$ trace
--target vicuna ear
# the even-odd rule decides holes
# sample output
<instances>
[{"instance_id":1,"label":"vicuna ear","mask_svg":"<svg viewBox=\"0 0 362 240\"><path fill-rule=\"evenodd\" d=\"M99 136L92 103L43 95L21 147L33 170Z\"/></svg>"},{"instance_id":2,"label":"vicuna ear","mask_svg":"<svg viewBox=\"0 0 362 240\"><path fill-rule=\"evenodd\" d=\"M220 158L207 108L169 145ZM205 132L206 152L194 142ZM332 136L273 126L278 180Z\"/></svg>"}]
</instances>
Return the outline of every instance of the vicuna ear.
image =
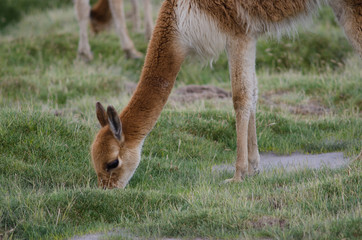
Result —
<instances>
[{"instance_id":1,"label":"vicuna ear","mask_svg":"<svg viewBox=\"0 0 362 240\"><path fill-rule=\"evenodd\" d=\"M107 114L104 108L100 102L97 102L96 105L96 112L97 118L99 122L102 127L106 126L108 124L108 120L106 119L108 119Z\"/></svg>"},{"instance_id":2,"label":"vicuna ear","mask_svg":"<svg viewBox=\"0 0 362 240\"><path fill-rule=\"evenodd\" d=\"M121 141L122 135L122 127L120 119L114 107L112 106L108 106L107 110L109 126L110 126L110 130L111 130L114 136L117 140Z\"/></svg>"}]
</instances>

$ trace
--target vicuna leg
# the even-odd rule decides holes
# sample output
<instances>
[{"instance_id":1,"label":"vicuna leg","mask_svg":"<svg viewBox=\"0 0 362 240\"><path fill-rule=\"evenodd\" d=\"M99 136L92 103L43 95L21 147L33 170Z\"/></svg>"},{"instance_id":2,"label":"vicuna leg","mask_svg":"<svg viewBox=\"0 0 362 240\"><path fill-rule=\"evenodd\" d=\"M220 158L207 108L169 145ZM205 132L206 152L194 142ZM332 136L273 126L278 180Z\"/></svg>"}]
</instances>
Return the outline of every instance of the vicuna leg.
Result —
<instances>
[{"instance_id":1,"label":"vicuna leg","mask_svg":"<svg viewBox=\"0 0 362 240\"><path fill-rule=\"evenodd\" d=\"M141 29L140 23L139 6L138 0L131 0L132 8L132 13L131 20L132 18L133 30L135 32L140 32L140 27Z\"/></svg>"},{"instance_id":2,"label":"vicuna leg","mask_svg":"<svg viewBox=\"0 0 362 240\"><path fill-rule=\"evenodd\" d=\"M144 0L144 13L145 31L145 35L148 40L151 39L152 32L153 28L152 11L152 5L151 0Z\"/></svg>"},{"instance_id":3,"label":"vicuna leg","mask_svg":"<svg viewBox=\"0 0 362 240\"><path fill-rule=\"evenodd\" d=\"M349 40L351 44L362 58L362 2L353 0L333 0L329 2L329 3L332 8L339 23L343 28L345 33Z\"/></svg>"},{"instance_id":4,"label":"vicuna leg","mask_svg":"<svg viewBox=\"0 0 362 240\"><path fill-rule=\"evenodd\" d=\"M90 11L89 0L75 0L74 5L77 18L79 26L79 38L78 49L77 53L78 57L79 58L85 61L89 61L93 59L93 56L91 52L89 44L87 28L88 28L89 17Z\"/></svg>"},{"instance_id":5,"label":"vicuna leg","mask_svg":"<svg viewBox=\"0 0 362 240\"><path fill-rule=\"evenodd\" d=\"M248 148L251 154L255 155L256 140L255 121L255 111L252 111L253 107L253 93L255 84L255 54L256 42L255 38L245 37L228 40L227 46L227 50L229 62L230 75L232 87L232 96L236 117L237 145L237 158L235 166L236 167L234 177L226 181L242 181L243 177L248 173ZM253 166L259 160L252 159ZM248 133L250 137L248 141Z\"/></svg>"},{"instance_id":6,"label":"vicuna leg","mask_svg":"<svg viewBox=\"0 0 362 240\"><path fill-rule=\"evenodd\" d=\"M255 73L254 74L252 98L252 105L251 109L250 114L248 129L248 173L249 175L253 175L258 172L258 167L260 160L260 159L257 142L256 125L255 120L256 120L255 116L256 112L257 96L258 92L257 85L257 81Z\"/></svg>"},{"instance_id":7,"label":"vicuna leg","mask_svg":"<svg viewBox=\"0 0 362 240\"><path fill-rule=\"evenodd\" d=\"M112 16L115 24L116 30L120 38L120 41L123 49L128 59L129 58L141 58L142 54L138 52L135 48L133 43L128 34L128 32L126 26L125 15L124 11L123 0L109 0L109 4L111 9Z\"/></svg>"}]
</instances>

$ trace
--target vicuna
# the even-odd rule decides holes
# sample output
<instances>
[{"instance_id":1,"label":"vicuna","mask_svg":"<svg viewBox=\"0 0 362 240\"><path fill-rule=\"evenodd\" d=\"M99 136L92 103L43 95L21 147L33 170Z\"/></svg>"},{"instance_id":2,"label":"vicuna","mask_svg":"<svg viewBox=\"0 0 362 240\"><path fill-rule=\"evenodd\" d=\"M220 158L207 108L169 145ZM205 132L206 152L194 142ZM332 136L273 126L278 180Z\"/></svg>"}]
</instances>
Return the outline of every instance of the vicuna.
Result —
<instances>
[{"instance_id":1,"label":"vicuna","mask_svg":"<svg viewBox=\"0 0 362 240\"><path fill-rule=\"evenodd\" d=\"M200 56L204 59L214 58L225 49L229 60L229 68L232 87L232 97L236 118L237 143L236 168L233 178L226 181L240 182L245 176L255 174L260 160L256 136L255 115L258 91L255 70L255 63L256 41L262 34L277 33L293 30L295 22L306 20L324 2L332 7L338 21L355 50L362 56L362 0L333 0L327 1L307 0L164 0L158 18L148 49L142 73L137 88L128 104L120 115L111 105L105 110L100 103L95 104L97 117L102 127L98 133L93 143L91 153L94 167L98 177L99 185L104 188L124 188L132 177L140 161L143 142L155 124L167 100L184 59L189 55L195 54Z\"/></svg>"}]
</instances>

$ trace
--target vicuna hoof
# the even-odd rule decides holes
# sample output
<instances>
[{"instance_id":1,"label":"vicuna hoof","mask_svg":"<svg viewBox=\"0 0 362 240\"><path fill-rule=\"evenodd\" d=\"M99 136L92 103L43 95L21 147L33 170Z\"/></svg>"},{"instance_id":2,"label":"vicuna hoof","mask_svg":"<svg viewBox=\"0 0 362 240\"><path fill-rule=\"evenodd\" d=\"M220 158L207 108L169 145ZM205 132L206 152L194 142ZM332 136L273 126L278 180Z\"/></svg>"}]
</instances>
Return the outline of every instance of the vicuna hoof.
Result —
<instances>
[{"instance_id":1,"label":"vicuna hoof","mask_svg":"<svg viewBox=\"0 0 362 240\"><path fill-rule=\"evenodd\" d=\"M86 52L80 51L79 53L78 51L77 58L80 60L85 62L89 62L89 61L93 60L93 54L90 52Z\"/></svg>"},{"instance_id":2,"label":"vicuna hoof","mask_svg":"<svg viewBox=\"0 0 362 240\"><path fill-rule=\"evenodd\" d=\"M130 49L128 50L124 50L127 59L139 59L143 57L143 54L134 49Z\"/></svg>"},{"instance_id":3,"label":"vicuna hoof","mask_svg":"<svg viewBox=\"0 0 362 240\"><path fill-rule=\"evenodd\" d=\"M248 176L254 176L259 174L260 172L261 171L257 168L252 168L248 170Z\"/></svg>"},{"instance_id":4,"label":"vicuna hoof","mask_svg":"<svg viewBox=\"0 0 362 240\"><path fill-rule=\"evenodd\" d=\"M226 184L231 183L237 183L242 182L242 178L233 178L229 179L227 179L223 182Z\"/></svg>"}]
</instances>

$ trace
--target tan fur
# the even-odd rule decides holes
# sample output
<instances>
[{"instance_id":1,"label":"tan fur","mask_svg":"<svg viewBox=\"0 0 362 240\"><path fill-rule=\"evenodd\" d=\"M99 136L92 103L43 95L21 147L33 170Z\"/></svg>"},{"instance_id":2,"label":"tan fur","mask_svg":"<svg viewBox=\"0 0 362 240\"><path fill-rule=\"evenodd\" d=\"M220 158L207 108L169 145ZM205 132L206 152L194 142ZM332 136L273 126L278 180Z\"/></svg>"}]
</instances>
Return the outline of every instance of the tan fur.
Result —
<instances>
[{"instance_id":1,"label":"tan fur","mask_svg":"<svg viewBox=\"0 0 362 240\"><path fill-rule=\"evenodd\" d=\"M296 21L304 19L320 5L319 0L212 0L165 0L162 6L148 50L145 63L138 86L129 103L119 116L122 126L122 140L116 140L116 132L108 126L105 112L97 105L97 117L103 127L97 135L92 147L92 157L101 187L124 187L132 176L140 160L140 152L144 140L155 124L166 102L184 58L192 53L200 54L204 58L214 58L219 52L226 48L229 61L233 103L236 117L237 145L236 170L233 178L227 181L241 181L247 175L252 175L256 173L260 159L257 143L255 120L255 116L257 97L257 81L255 71L255 55L257 38L272 31L280 32L283 28L289 30ZM362 11L361 0L333 0L327 1L333 8L337 18L344 29L350 41L357 51L361 54L361 15ZM110 172L105 171L106 164L113 161L116 157L121 160L119 166Z\"/></svg>"},{"instance_id":2,"label":"tan fur","mask_svg":"<svg viewBox=\"0 0 362 240\"><path fill-rule=\"evenodd\" d=\"M142 54L136 50L132 41L129 36L126 25L123 2L125 0L99 0L90 10L89 0L74 0L74 5L80 29L80 35L78 49L78 58L88 62L94 58L90 49L87 31L87 25L90 17L91 28L93 32L97 33L109 27L112 18L115 26L115 27L120 39L121 45L125 53L127 58L141 58ZM144 0L145 14L145 35L147 39L150 39L153 26L152 17L152 9L150 0ZM132 5L134 8L133 14L136 15L132 18L138 17L139 17L137 0L132 0ZM136 24L140 23L138 18L137 18Z\"/></svg>"}]
</instances>

